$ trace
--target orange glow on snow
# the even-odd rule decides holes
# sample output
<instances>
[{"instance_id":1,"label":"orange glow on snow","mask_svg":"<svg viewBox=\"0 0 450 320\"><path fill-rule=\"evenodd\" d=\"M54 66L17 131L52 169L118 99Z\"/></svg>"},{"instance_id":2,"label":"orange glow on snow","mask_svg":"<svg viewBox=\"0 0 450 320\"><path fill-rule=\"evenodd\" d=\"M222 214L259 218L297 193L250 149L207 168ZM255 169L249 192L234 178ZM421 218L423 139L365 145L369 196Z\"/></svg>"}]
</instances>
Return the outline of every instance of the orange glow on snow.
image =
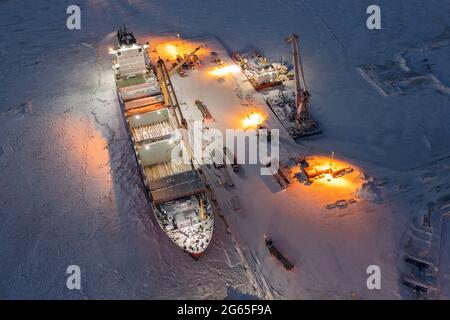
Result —
<instances>
[{"instance_id":1,"label":"orange glow on snow","mask_svg":"<svg viewBox=\"0 0 450 320\"><path fill-rule=\"evenodd\" d=\"M347 188L352 187L353 183L347 179L346 178L345 176L343 177L334 178L331 174L325 174L323 178L318 179L313 183L317 183L324 186L333 187Z\"/></svg>"},{"instance_id":2,"label":"orange glow on snow","mask_svg":"<svg viewBox=\"0 0 450 320\"><path fill-rule=\"evenodd\" d=\"M183 57L193 52L197 48L202 45L201 43L188 40L184 39L165 37L159 38L152 38L150 42L154 44L154 51L150 50L150 55L152 59L156 61L159 56L166 61L172 61L177 59L177 56ZM201 47L196 53L198 56L207 54L209 51Z\"/></svg>"},{"instance_id":3,"label":"orange glow on snow","mask_svg":"<svg viewBox=\"0 0 450 320\"><path fill-rule=\"evenodd\" d=\"M183 57L184 55L189 53L189 50L190 46L186 45L179 40L175 40L173 41L172 41L157 45L158 56L161 56L164 60L168 60L172 61L177 59L177 55Z\"/></svg>"},{"instance_id":4,"label":"orange glow on snow","mask_svg":"<svg viewBox=\"0 0 450 320\"><path fill-rule=\"evenodd\" d=\"M111 174L110 157L107 138L96 125L94 121L83 116L68 115L63 118L52 119L51 128L52 135L58 138L53 142L56 143L55 150L61 150L62 153L57 153L54 157L62 160L57 163L59 167L65 168L63 173L75 181L82 181L84 190L83 193L87 201L98 202L98 200L111 194L114 201L114 192L112 178Z\"/></svg>"},{"instance_id":5,"label":"orange glow on snow","mask_svg":"<svg viewBox=\"0 0 450 320\"><path fill-rule=\"evenodd\" d=\"M165 48L167 55L171 57L171 59L176 59L177 56L179 51L175 45L171 44L167 44L165 47Z\"/></svg>"},{"instance_id":6,"label":"orange glow on snow","mask_svg":"<svg viewBox=\"0 0 450 320\"><path fill-rule=\"evenodd\" d=\"M233 73L237 73L240 72L240 68L236 65L229 65L227 66L221 67L217 67L210 71L209 72L210 75L217 76L222 76Z\"/></svg>"},{"instance_id":7,"label":"orange glow on snow","mask_svg":"<svg viewBox=\"0 0 450 320\"><path fill-rule=\"evenodd\" d=\"M355 197L355 192L359 186L363 183L359 173L359 169L354 166L339 159L317 155L315 156L311 156L306 159L309 165L309 166L305 168L310 170L311 174L318 173L318 175L311 179L312 183L311 185L307 185L306 189L301 188L302 192L308 191L312 195L315 202L325 205L343 199L350 199ZM341 176L333 176L332 172L335 173L347 168L353 168L352 172L346 173ZM292 176L302 171L299 166L295 166L291 171Z\"/></svg>"},{"instance_id":8,"label":"orange glow on snow","mask_svg":"<svg viewBox=\"0 0 450 320\"><path fill-rule=\"evenodd\" d=\"M261 125L264 120L261 114L259 113L251 113L250 115L246 115L246 116L242 121L242 125L244 129L250 128L254 128L255 129L260 125Z\"/></svg>"},{"instance_id":9,"label":"orange glow on snow","mask_svg":"<svg viewBox=\"0 0 450 320\"><path fill-rule=\"evenodd\" d=\"M331 169L330 164L324 164L315 166L313 167L318 171L326 171Z\"/></svg>"}]
</instances>

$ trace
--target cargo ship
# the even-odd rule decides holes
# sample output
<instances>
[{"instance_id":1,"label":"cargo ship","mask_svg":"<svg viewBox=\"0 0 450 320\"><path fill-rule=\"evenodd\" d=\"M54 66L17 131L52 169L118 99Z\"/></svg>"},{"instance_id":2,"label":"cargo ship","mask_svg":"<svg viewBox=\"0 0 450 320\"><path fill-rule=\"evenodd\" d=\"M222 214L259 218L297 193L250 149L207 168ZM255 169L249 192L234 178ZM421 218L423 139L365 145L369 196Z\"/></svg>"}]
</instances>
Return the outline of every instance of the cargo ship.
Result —
<instances>
[{"instance_id":1,"label":"cargo ship","mask_svg":"<svg viewBox=\"0 0 450 320\"><path fill-rule=\"evenodd\" d=\"M153 66L147 52L149 44L140 45L134 35L123 27L118 30L117 35L118 44L116 49L110 49L110 53L114 55L113 67L120 104L134 148L141 175L149 195L154 215L158 223L166 235L179 247L197 259L207 248L213 235L214 221L211 203L207 195L205 186L193 164L189 142L184 140L180 130L186 124L173 102L175 93L170 83L170 79L163 63Z\"/></svg>"}]
</instances>

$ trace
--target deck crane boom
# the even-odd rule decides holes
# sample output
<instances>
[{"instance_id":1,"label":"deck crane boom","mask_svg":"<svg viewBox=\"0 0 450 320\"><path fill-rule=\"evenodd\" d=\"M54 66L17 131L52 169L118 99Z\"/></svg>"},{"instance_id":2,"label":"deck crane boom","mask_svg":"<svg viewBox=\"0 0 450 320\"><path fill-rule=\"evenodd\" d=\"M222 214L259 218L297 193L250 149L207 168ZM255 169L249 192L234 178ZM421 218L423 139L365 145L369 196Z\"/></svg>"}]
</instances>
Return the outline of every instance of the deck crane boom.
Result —
<instances>
[{"instance_id":1,"label":"deck crane boom","mask_svg":"<svg viewBox=\"0 0 450 320\"><path fill-rule=\"evenodd\" d=\"M194 54L203 46L199 46L181 60L169 71L166 66L163 60L159 56L156 66L156 74L160 84L163 95L165 100L165 104L170 106L173 108L175 117L178 127L186 127L186 121L182 113L179 103L172 85L171 78L178 70L180 68L194 56Z\"/></svg>"},{"instance_id":2,"label":"deck crane boom","mask_svg":"<svg viewBox=\"0 0 450 320\"><path fill-rule=\"evenodd\" d=\"M186 121L181 110L176 94L171 81L171 78L163 60L159 57L156 66L156 74L159 81L166 105L171 107L174 112L174 114L178 127L186 128Z\"/></svg>"},{"instance_id":3,"label":"deck crane boom","mask_svg":"<svg viewBox=\"0 0 450 320\"><path fill-rule=\"evenodd\" d=\"M307 90L306 85L303 69L300 56L298 40L299 36L295 34L291 34L290 36L286 38L286 41L292 45L292 49L294 70L295 75L296 119L296 124L300 132L300 136L308 136L321 133L321 131L316 121L312 119L309 112L308 105L310 94Z\"/></svg>"},{"instance_id":4,"label":"deck crane boom","mask_svg":"<svg viewBox=\"0 0 450 320\"><path fill-rule=\"evenodd\" d=\"M197 51L201 49L201 46L198 47L193 50L195 51L193 51L186 56L174 67L169 71L168 72L168 73L170 77L176 73L180 68L194 56Z\"/></svg>"}]
</instances>

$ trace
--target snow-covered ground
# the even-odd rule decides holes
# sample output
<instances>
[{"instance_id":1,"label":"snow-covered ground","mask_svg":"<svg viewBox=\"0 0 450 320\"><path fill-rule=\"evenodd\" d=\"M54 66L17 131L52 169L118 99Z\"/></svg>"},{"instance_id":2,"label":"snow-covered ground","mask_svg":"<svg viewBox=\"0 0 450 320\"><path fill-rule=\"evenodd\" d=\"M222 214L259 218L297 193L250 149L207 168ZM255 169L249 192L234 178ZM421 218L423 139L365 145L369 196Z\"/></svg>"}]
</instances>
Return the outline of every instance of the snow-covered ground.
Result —
<instances>
[{"instance_id":1,"label":"snow-covered ground","mask_svg":"<svg viewBox=\"0 0 450 320\"><path fill-rule=\"evenodd\" d=\"M450 3L442 1L378 1L382 11L382 31L370 31L365 27L367 1L348 0L344 1L196 1L90 0L78 1L82 9L82 30L70 32L65 25L65 11L70 1L5 1L0 1L0 201L0 298L224 298L229 291L255 294L252 275L247 272L222 220L216 219L215 237L204 257L196 262L172 245L156 225L142 185L116 97L108 47L114 46L116 28L124 23L140 38L178 32L187 37L214 34L229 52L256 48L268 56L289 59L289 47L283 40L291 31L299 34L308 90L312 93L311 111L324 130L323 137L300 143L308 150L336 155L378 178L388 178L377 202L362 201L336 212L327 212L312 201L316 194L300 184L284 191L294 194L289 209L258 215L261 207L272 207L280 193L271 192L264 181L253 172L248 180L256 189L238 185L236 190L245 201L245 215L231 222L242 247L253 256L259 266L256 275L265 279L273 289L275 297L302 298L389 298L412 297L398 282L402 275L409 272L402 259L420 233L416 229L431 202L442 207L449 195L450 112L448 43ZM435 245L436 231L425 245L431 257L437 257L439 298L449 297L448 219L442 218L439 246ZM299 268L293 274L287 273L268 255L260 235L268 232ZM382 269L382 291L368 291L365 287L366 274L363 265L378 264ZM82 271L82 291L68 291L65 286L65 268L70 264L79 264ZM392 94L381 94L379 79L399 88ZM360 72L368 65L376 66L373 78ZM255 237L246 235L246 230L254 230ZM434 212L444 214L438 207Z\"/></svg>"},{"instance_id":2,"label":"snow-covered ground","mask_svg":"<svg viewBox=\"0 0 450 320\"><path fill-rule=\"evenodd\" d=\"M256 294L242 261L225 229L224 223L217 219L215 227L215 236L204 258L196 261L176 247L164 234L154 219L140 179L132 147L118 104L108 47L113 41L113 34L106 45L101 41L117 27L109 24L96 26L95 22L105 18L99 3L85 3L86 18L83 22L86 33L65 30L65 7L59 0L52 3L43 1L30 7L22 6L15 2L1 2L2 40L6 45L1 52L1 113L0 203L0 298L158 298L162 299L195 298L225 298L230 289L235 297L240 293ZM71 263L81 267L82 291L69 291L66 287L66 269Z\"/></svg>"}]
</instances>

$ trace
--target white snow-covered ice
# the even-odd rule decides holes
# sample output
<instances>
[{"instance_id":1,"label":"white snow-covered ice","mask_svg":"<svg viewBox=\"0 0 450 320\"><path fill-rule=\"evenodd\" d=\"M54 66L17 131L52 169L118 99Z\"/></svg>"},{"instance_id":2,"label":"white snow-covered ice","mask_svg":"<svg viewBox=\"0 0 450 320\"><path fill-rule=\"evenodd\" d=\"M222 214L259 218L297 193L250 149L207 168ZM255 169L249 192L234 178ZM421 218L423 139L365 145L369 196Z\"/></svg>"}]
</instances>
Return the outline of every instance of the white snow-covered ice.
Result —
<instances>
[{"instance_id":1,"label":"white snow-covered ice","mask_svg":"<svg viewBox=\"0 0 450 320\"><path fill-rule=\"evenodd\" d=\"M354 0L336 1L200 1L86 0L78 1L82 11L81 30L67 30L65 11L70 1L7 1L0 1L0 222L0 298L53 298L76 299L105 298L225 298L230 292L278 298L415 298L399 281L414 271L402 260L405 254L422 254L438 266L432 298L449 298L449 226L446 206L450 198L450 133L449 52L450 3L436 0L378 1L382 14L382 30L370 31L365 26L367 3ZM232 175L242 207L240 214L231 213L228 190L214 186L232 234L223 220L217 217L213 239L203 258L195 261L173 245L156 224L137 169L132 147L118 104L108 48L115 45L115 31L124 23L140 40L177 32L187 38L212 34L228 52L256 48L266 55L282 60L290 59L290 47L283 39L292 32L298 32L313 116L322 124L323 136L300 142L299 149L311 153L334 154L367 173L378 192L377 199L363 199L343 209L326 210L319 187L296 184L281 192L274 192L272 179L258 176L259 168L245 167L245 182ZM279 248L296 264L295 272L288 273L268 254L262 236L270 235ZM80 265L82 274L82 291L66 289L66 267L72 264ZM378 264L382 271L382 290L367 290L365 266ZM433 214L432 232L423 227L422 218L430 209ZM348 195L329 194L326 199L332 201Z\"/></svg>"}]
</instances>

